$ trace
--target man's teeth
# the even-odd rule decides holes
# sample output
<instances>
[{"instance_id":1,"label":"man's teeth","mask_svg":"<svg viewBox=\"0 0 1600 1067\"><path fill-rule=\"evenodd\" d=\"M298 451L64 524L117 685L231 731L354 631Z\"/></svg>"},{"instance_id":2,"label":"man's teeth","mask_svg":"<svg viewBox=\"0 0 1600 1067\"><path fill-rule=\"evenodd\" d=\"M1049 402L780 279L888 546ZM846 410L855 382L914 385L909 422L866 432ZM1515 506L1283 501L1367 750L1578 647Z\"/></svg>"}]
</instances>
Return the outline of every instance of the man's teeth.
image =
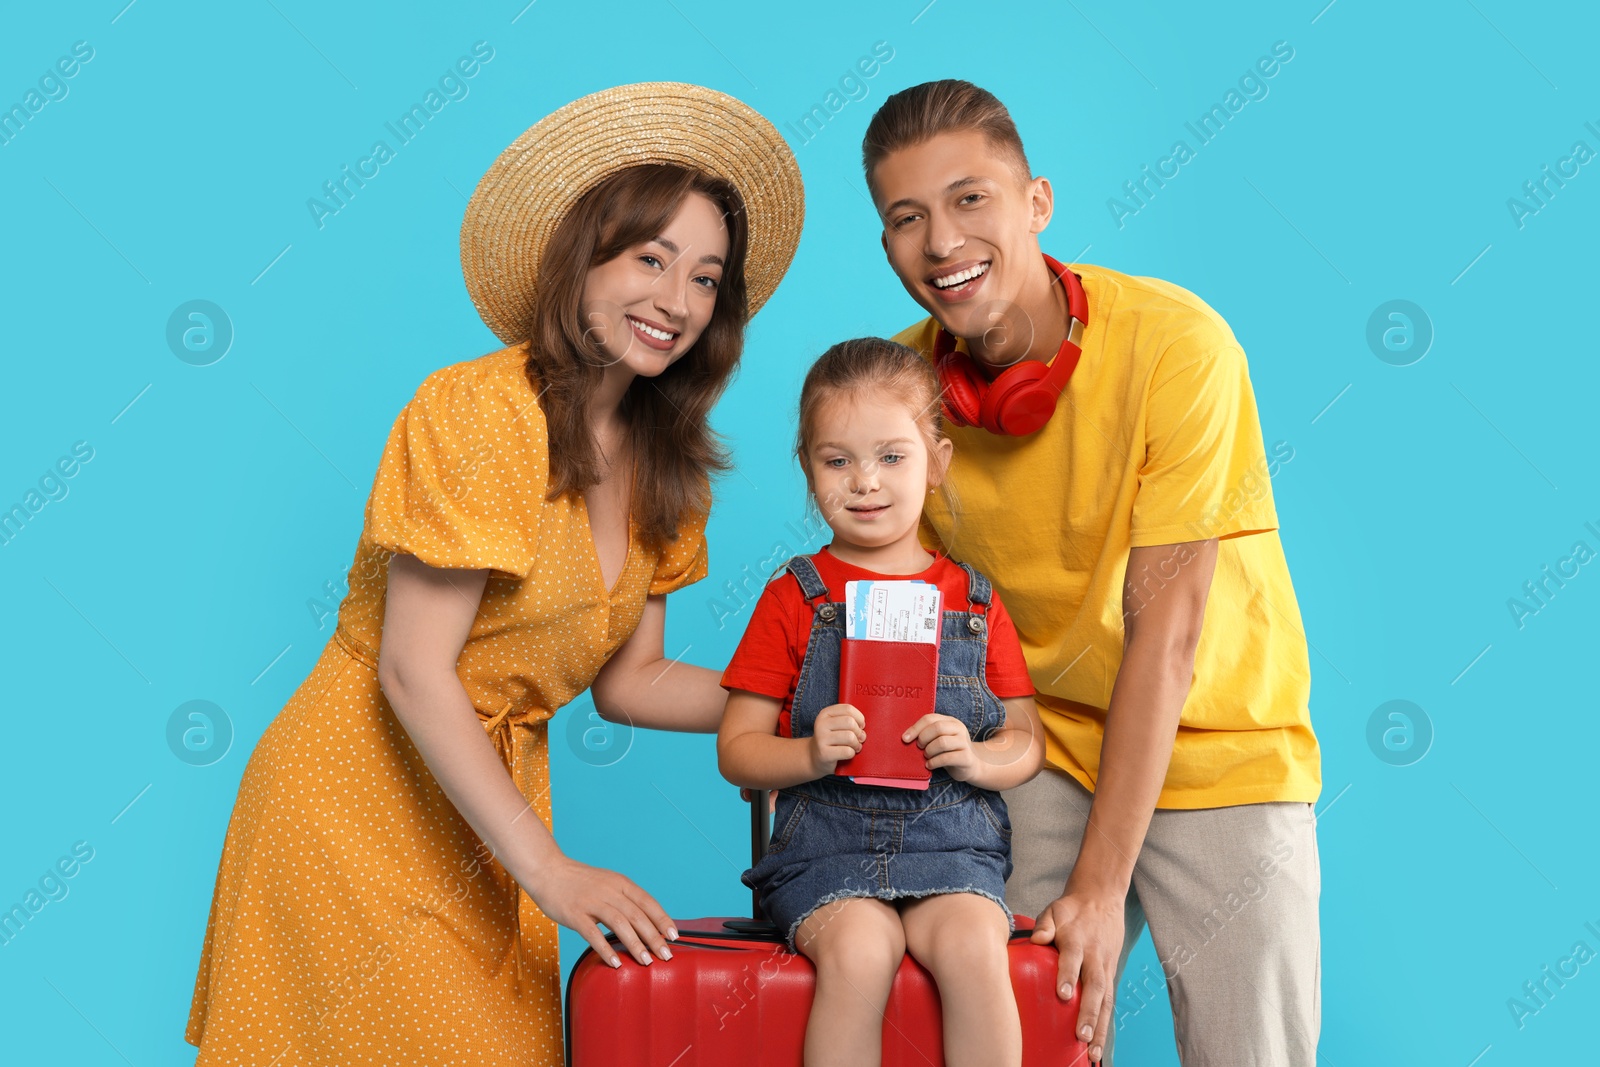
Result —
<instances>
[{"instance_id":1,"label":"man's teeth","mask_svg":"<svg viewBox=\"0 0 1600 1067\"><path fill-rule=\"evenodd\" d=\"M982 275L989 269L989 263L984 263L960 272L935 279L933 283L937 288L945 289L957 286Z\"/></svg>"},{"instance_id":2,"label":"man's teeth","mask_svg":"<svg viewBox=\"0 0 1600 1067\"><path fill-rule=\"evenodd\" d=\"M660 330L650 326L630 316L629 320L634 326L634 327L647 335L660 340L667 341L672 340L677 334Z\"/></svg>"}]
</instances>

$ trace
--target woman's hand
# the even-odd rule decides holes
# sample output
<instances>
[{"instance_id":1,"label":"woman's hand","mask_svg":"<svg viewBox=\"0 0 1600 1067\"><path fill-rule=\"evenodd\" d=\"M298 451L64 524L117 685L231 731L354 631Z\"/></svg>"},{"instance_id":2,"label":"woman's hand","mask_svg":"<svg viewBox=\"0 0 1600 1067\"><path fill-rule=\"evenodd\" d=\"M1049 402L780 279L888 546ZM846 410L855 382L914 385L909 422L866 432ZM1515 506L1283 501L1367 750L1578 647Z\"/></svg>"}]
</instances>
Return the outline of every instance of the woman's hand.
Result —
<instances>
[{"instance_id":1,"label":"woman's hand","mask_svg":"<svg viewBox=\"0 0 1600 1067\"><path fill-rule=\"evenodd\" d=\"M839 761L851 758L859 752L865 741L865 718L862 712L853 705L840 703L828 706L818 713L809 742L809 752L816 779L831 774Z\"/></svg>"},{"instance_id":2,"label":"woman's hand","mask_svg":"<svg viewBox=\"0 0 1600 1067\"><path fill-rule=\"evenodd\" d=\"M755 791L745 787L741 787L739 791L740 799L747 803L753 803ZM767 809L769 814L774 813L778 790L768 790L768 802Z\"/></svg>"},{"instance_id":3,"label":"woman's hand","mask_svg":"<svg viewBox=\"0 0 1600 1067\"><path fill-rule=\"evenodd\" d=\"M917 720L901 737L902 742L915 742L924 750L926 767L930 770L945 768L952 778L959 781L967 781L980 774L983 767L976 753L967 727L961 720L943 714L929 713Z\"/></svg>"},{"instance_id":4,"label":"woman's hand","mask_svg":"<svg viewBox=\"0 0 1600 1067\"><path fill-rule=\"evenodd\" d=\"M524 886L543 912L557 923L577 931L612 968L621 963L596 923L604 923L638 962L649 965L652 951L664 960L673 958L666 942L679 936L671 920L654 898L624 875L559 856L554 861L541 866L535 884Z\"/></svg>"}]
</instances>

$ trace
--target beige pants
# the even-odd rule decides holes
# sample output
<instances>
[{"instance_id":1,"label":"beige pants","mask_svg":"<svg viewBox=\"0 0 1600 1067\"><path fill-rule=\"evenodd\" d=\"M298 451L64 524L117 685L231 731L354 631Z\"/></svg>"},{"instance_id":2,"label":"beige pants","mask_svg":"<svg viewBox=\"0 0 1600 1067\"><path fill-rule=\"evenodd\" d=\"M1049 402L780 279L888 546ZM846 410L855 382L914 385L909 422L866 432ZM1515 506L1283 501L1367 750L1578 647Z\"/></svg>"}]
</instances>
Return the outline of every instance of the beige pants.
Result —
<instances>
[{"instance_id":1,"label":"beige pants","mask_svg":"<svg viewBox=\"0 0 1600 1067\"><path fill-rule=\"evenodd\" d=\"M1299 802L1272 802L1196 810L1156 809L1136 864L1125 906L1126 937L1118 964L1114 1026L1105 1043L1105 1063L1111 1065L1116 1032L1157 1000L1162 984L1168 988L1179 1057L1184 1067L1314 1067L1320 1024L1319 866L1313 805ZM1036 916L1062 892L1079 852L1093 795L1070 776L1047 766L1034 780L1004 794L1013 828L1013 874L1007 884L1007 903L1016 913ZM1147 967L1137 976L1123 975L1129 952L1147 922L1161 966L1159 973Z\"/></svg>"}]
</instances>

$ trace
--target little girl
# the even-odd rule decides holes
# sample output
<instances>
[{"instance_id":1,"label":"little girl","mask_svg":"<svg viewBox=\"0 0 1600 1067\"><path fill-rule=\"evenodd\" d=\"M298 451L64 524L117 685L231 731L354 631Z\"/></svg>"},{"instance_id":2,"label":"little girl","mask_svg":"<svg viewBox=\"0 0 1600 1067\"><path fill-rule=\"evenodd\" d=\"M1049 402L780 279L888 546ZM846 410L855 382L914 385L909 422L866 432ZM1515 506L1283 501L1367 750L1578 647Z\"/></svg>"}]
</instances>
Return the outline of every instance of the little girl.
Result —
<instances>
[{"instance_id":1,"label":"little girl","mask_svg":"<svg viewBox=\"0 0 1600 1067\"><path fill-rule=\"evenodd\" d=\"M1004 903L1004 882L1011 870L1009 817L999 791L1032 779L1044 763L1043 733L1015 628L984 574L924 549L917 538L924 499L943 482L953 447L940 426L939 383L934 369L912 349L868 337L834 345L811 367L802 389L796 450L812 497L835 537L814 555L794 557L765 587L721 684L730 691L718 739L719 770L735 785L776 790L775 831L767 856L743 875L791 946L814 961L818 980L805 1040L806 1065L879 1064L885 1006L896 969L907 951L931 973L942 990L944 1057L949 1066L1021 1064L1021 1030L1006 957L1013 916ZM935 709L894 741L919 745L932 776L927 791L855 783L833 773L837 763L860 752L870 726L859 709L839 701L838 674L847 580L920 579L937 584L944 596Z\"/></svg>"}]
</instances>

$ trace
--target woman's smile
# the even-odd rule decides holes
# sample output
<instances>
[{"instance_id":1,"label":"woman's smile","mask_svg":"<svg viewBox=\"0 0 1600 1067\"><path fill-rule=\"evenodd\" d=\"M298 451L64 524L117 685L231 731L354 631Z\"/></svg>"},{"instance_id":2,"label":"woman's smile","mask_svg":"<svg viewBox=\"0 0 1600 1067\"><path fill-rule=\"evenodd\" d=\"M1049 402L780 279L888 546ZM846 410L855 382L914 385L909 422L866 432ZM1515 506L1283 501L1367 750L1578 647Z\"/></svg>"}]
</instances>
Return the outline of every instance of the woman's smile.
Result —
<instances>
[{"instance_id":1,"label":"woman's smile","mask_svg":"<svg viewBox=\"0 0 1600 1067\"><path fill-rule=\"evenodd\" d=\"M619 393L635 375L657 376L694 347L711 321L729 250L729 237L720 207L705 193L689 193L660 232L588 270L581 309L589 340L608 361L608 373L614 377L613 392Z\"/></svg>"},{"instance_id":2,"label":"woman's smile","mask_svg":"<svg viewBox=\"0 0 1600 1067\"><path fill-rule=\"evenodd\" d=\"M674 346L681 331L674 331L652 320L646 320L630 315L625 315L627 320L635 335L648 347L661 351L670 351Z\"/></svg>"}]
</instances>

